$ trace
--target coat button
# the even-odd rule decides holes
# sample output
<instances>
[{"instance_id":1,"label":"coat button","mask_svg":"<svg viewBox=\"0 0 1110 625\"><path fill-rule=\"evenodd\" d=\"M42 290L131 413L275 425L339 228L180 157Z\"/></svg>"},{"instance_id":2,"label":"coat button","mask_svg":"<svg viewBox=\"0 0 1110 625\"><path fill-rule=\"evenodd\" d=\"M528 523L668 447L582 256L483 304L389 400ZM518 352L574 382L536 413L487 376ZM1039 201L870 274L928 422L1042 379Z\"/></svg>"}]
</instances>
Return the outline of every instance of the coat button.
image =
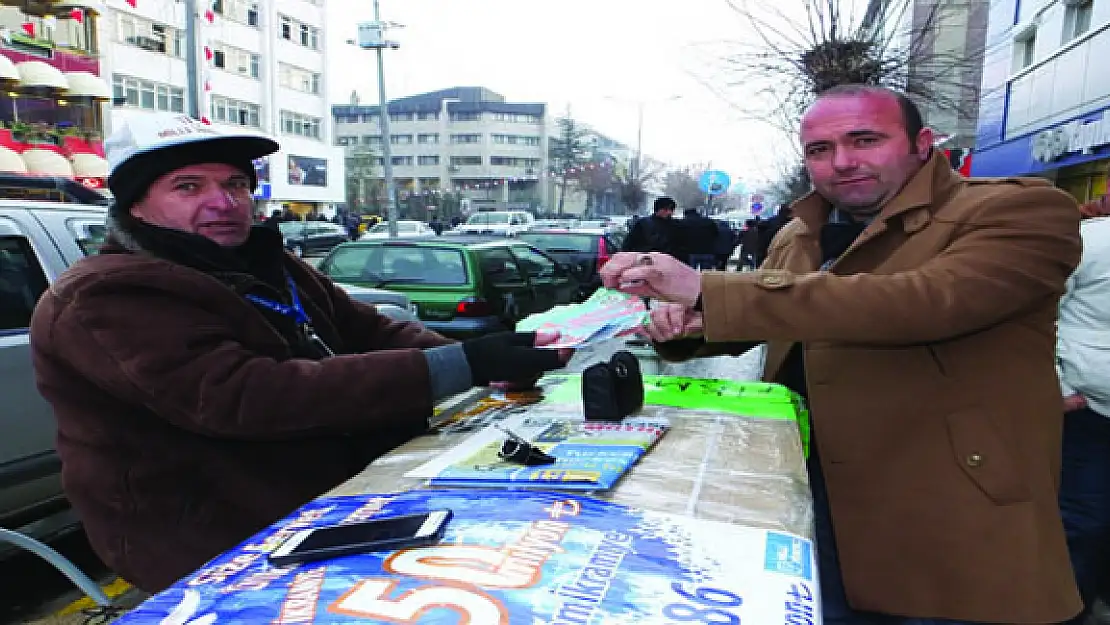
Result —
<instances>
[{"instance_id":1,"label":"coat button","mask_svg":"<svg viewBox=\"0 0 1110 625\"><path fill-rule=\"evenodd\" d=\"M966 463L969 467L976 468L980 467L983 462L983 458L980 454L976 453L972 453L966 457Z\"/></svg>"}]
</instances>

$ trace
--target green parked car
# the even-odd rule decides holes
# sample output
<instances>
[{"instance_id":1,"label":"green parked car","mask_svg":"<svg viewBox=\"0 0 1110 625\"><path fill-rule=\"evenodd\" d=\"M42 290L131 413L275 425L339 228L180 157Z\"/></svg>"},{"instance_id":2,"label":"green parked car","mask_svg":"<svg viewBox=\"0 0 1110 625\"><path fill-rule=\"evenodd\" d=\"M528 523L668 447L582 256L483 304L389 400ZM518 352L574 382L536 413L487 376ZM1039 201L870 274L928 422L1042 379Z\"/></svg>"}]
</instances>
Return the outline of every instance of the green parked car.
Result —
<instances>
[{"instance_id":1,"label":"green parked car","mask_svg":"<svg viewBox=\"0 0 1110 625\"><path fill-rule=\"evenodd\" d=\"M320 264L318 269L337 283L399 291L410 297L420 319L428 328L450 337L465 338L514 328L517 321L533 313L547 310L556 305L572 303L580 286L570 269L528 243L506 238L462 236L375 240L340 244Z\"/></svg>"}]
</instances>

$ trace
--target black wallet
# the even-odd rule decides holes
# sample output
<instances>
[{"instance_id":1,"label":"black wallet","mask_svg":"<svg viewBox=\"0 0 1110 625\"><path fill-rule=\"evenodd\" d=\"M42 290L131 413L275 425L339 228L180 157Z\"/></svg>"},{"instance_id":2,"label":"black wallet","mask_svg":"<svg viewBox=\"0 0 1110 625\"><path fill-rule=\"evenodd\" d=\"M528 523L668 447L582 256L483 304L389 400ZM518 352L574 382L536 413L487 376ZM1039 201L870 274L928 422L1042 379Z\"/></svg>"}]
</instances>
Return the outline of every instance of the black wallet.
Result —
<instances>
[{"instance_id":1,"label":"black wallet","mask_svg":"<svg viewBox=\"0 0 1110 625\"><path fill-rule=\"evenodd\" d=\"M618 421L643 407L644 397L643 379L638 359L629 351L617 351L609 361L595 364L585 369L582 375L582 396L584 413L587 421Z\"/></svg>"}]
</instances>

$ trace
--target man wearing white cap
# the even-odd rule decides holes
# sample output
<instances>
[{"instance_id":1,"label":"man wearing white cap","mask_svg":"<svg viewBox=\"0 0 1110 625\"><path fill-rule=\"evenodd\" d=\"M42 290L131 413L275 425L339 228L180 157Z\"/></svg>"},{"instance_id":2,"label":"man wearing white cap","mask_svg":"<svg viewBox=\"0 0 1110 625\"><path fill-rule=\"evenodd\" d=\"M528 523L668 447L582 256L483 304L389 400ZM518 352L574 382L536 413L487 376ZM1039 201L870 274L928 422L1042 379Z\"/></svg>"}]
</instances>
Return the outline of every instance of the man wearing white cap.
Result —
<instances>
[{"instance_id":1,"label":"man wearing white cap","mask_svg":"<svg viewBox=\"0 0 1110 625\"><path fill-rule=\"evenodd\" d=\"M285 252L279 233L252 225L252 193L257 181L252 161L279 149L272 139L248 133L224 134L187 116L159 114L132 119L106 143L111 169L108 183L116 202L109 214L109 239L99 255L82 260L60 277L39 303L32 322L31 340L38 387L56 411L65 490L81 517L95 551L116 571L143 590L157 591L306 502L357 473L376 457L427 429L433 401L492 380L526 380L561 366L567 354L533 347L535 334L502 333L456 344L416 324L394 322L350 298L323 276Z\"/></svg>"}]
</instances>

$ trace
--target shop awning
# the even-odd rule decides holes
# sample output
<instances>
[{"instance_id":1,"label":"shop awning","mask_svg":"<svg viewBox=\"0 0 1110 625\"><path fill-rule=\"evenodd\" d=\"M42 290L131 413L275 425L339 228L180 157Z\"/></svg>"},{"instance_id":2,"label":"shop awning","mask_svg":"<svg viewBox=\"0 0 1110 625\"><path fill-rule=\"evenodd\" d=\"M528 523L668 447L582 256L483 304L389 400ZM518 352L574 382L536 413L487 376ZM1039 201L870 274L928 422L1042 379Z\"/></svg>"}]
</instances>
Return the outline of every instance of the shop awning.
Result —
<instances>
[{"instance_id":1,"label":"shop awning","mask_svg":"<svg viewBox=\"0 0 1110 625\"><path fill-rule=\"evenodd\" d=\"M14 63L9 59L6 56L0 55L0 82L9 82L7 81L17 82L21 80L21 76Z\"/></svg>"},{"instance_id":2,"label":"shop awning","mask_svg":"<svg viewBox=\"0 0 1110 625\"><path fill-rule=\"evenodd\" d=\"M79 153L71 156L71 161L73 172L76 177L91 178L107 178L109 171L109 165L107 160L95 154Z\"/></svg>"},{"instance_id":3,"label":"shop awning","mask_svg":"<svg viewBox=\"0 0 1110 625\"><path fill-rule=\"evenodd\" d=\"M0 145L0 172L9 173L26 173L27 169L23 160L17 152Z\"/></svg>"},{"instance_id":4,"label":"shop awning","mask_svg":"<svg viewBox=\"0 0 1110 625\"><path fill-rule=\"evenodd\" d=\"M68 87L67 96L76 97L87 97L99 100L111 100L113 96L112 90L104 80L90 72L69 72L64 74Z\"/></svg>"},{"instance_id":5,"label":"shop awning","mask_svg":"<svg viewBox=\"0 0 1110 625\"><path fill-rule=\"evenodd\" d=\"M31 148L21 153L28 174L50 175L55 176L74 177L74 172L71 163L62 155L50 150Z\"/></svg>"},{"instance_id":6,"label":"shop awning","mask_svg":"<svg viewBox=\"0 0 1110 625\"><path fill-rule=\"evenodd\" d=\"M15 64L20 76L20 86L27 88L46 88L63 91L68 89L69 85L64 74L59 70L41 61L26 61Z\"/></svg>"},{"instance_id":7,"label":"shop awning","mask_svg":"<svg viewBox=\"0 0 1110 625\"><path fill-rule=\"evenodd\" d=\"M59 0L54 3L54 10L60 13L60 9L81 9L98 15L103 11L104 3L97 0Z\"/></svg>"}]
</instances>

